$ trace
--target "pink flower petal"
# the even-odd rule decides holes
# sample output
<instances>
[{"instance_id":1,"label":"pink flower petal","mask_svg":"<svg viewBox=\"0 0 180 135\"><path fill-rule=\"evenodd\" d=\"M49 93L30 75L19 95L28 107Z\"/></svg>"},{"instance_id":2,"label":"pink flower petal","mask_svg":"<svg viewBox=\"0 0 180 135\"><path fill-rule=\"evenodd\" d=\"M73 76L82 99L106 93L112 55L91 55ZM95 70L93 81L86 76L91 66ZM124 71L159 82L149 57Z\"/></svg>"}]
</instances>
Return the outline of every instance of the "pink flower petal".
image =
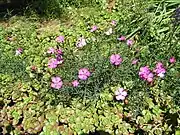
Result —
<instances>
[{"instance_id":1,"label":"pink flower petal","mask_svg":"<svg viewBox=\"0 0 180 135\"><path fill-rule=\"evenodd\" d=\"M124 91L120 94L125 97L127 96L127 93L128 92Z\"/></svg>"},{"instance_id":2,"label":"pink flower petal","mask_svg":"<svg viewBox=\"0 0 180 135\"><path fill-rule=\"evenodd\" d=\"M139 60L138 59L134 59L132 62L133 65L136 65L137 64Z\"/></svg>"},{"instance_id":3,"label":"pink flower petal","mask_svg":"<svg viewBox=\"0 0 180 135\"><path fill-rule=\"evenodd\" d=\"M80 47L80 48L86 45L86 39L82 37L80 37L77 42L76 45L76 47Z\"/></svg>"},{"instance_id":4,"label":"pink flower petal","mask_svg":"<svg viewBox=\"0 0 180 135\"><path fill-rule=\"evenodd\" d=\"M55 52L55 49L51 47L50 47L47 52L47 53L52 54L56 53Z\"/></svg>"},{"instance_id":5,"label":"pink flower petal","mask_svg":"<svg viewBox=\"0 0 180 135\"><path fill-rule=\"evenodd\" d=\"M133 40L127 40L127 44L128 46L132 46L133 44Z\"/></svg>"},{"instance_id":6,"label":"pink flower petal","mask_svg":"<svg viewBox=\"0 0 180 135\"><path fill-rule=\"evenodd\" d=\"M73 87L77 87L79 84L78 80L74 80L72 83Z\"/></svg>"},{"instance_id":7,"label":"pink flower petal","mask_svg":"<svg viewBox=\"0 0 180 135\"><path fill-rule=\"evenodd\" d=\"M56 38L56 42L61 43L65 42L64 41L64 36L59 36Z\"/></svg>"},{"instance_id":8,"label":"pink flower petal","mask_svg":"<svg viewBox=\"0 0 180 135\"><path fill-rule=\"evenodd\" d=\"M121 93L125 90L122 88L120 88L118 89L119 93Z\"/></svg>"},{"instance_id":9,"label":"pink flower petal","mask_svg":"<svg viewBox=\"0 0 180 135\"><path fill-rule=\"evenodd\" d=\"M112 20L111 24L114 26L116 26L117 25L117 21L113 20Z\"/></svg>"},{"instance_id":10,"label":"pink flower petal","mask_svg":"<svg viewBox=\"0 0 180 135\"><path fill-rule=\"evenodd\" d=\"M176 58L174 56L170 58L169 61L169 62L173 64L174 63L176 62Z\"/></svg>"},{"instance_id":11,"label":"pink flower petal","mask_svg":"<svg viewBox=\"0 0 180 135\"><path fill-rule=\"evenodd\" d=\"M89 77L91 73L89 71L87 68L81 68L79 71L79 75L87 75L85 76Z\"/></svg>"},{"instance_id":12,"label":"pink flower petal","mask_svg":"<svg viewBox=\"0 0 180 135\"><path fill-rule=\"evenodd\" d=\"M62 55L63 53L64 52L60 49L57 49L56 51L58 55Z\"/></svg>"},{"instance_id":13,"label":"pink flower petal","mask_svg":"<svg viewBox=\"0 0 180 135\"><path fill-rule=\"evenodd\" d=\"M52 77L52 81L53 83L57 83L61 81L61 78L57 76L58 77Z\"/></svg>"},{"instance_id":14,"label":"pink flower petal","mask_svg":"<svg viewBox=\"0 0 180 135\"><path fill-rule=\"evenodd\" d=\"M117 39L120 41L125 41L126 39L126 37L124 36L122 36Z\"/></svg>"},{"instance_id":15,"label":"pink flower petal","mask_svg":"<svg viewBox=\"0 0 180 135\"><path fill-rule=\"evenodd\" d=\"M83 74L79 74L78 77L79 79L83 80L87 80L88 76Z\"/></svg>"},{"instance_id":16,"label":"pink flower petal","mask_svg":"<svg viewBox=\"0 0 180 135\"><path fill-rule=\"evenodd\" d=\"M97 30L99 28L95 25L93 26L92 27L90 31L91 32L93 32Z\"/></svg>"},{"instance_id":17,"label":"pink flower petal","mask_svg":"<svg viewBox=\"0 0 180 135\"><path fill-rule=\"evenodd\" d=\"M115 99L120 100L124 100L126 98L122 95L119 95L115 97L117 98Z\"/></svg>"}]
</instances>

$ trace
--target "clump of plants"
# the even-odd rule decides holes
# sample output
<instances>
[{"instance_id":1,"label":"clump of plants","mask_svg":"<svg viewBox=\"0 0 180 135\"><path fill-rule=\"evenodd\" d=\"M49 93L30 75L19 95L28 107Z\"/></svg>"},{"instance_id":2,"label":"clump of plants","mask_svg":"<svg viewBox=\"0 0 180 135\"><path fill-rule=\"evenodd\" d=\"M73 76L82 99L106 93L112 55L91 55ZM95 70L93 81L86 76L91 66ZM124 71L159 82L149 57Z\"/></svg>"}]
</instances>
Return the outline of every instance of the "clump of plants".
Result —
<instances>
[{"instance_id":1,"label":"clump of plants","mask_svg":"<svg viewBox=\"0 0 180 135\"><path fill-rule=\"evenodd\" d=\"M128 17L125 9L121 13L117 12L111 13L104 11L95 12L84 9L84 13L81 11L71 11L70 14L72 14L70 24L58 24L58 30L51 31L51 27L44 30L40 23L24 20L12 19L8 28L4 27L0 28L0 39L2 46L0 49L3 63L0 63L0 67L8 67L0 72L1 95L2 97L0 101L1 109L1 132L4 134L8 133L15 134L83 134L95 133L99 131L103 131L112 134L163 134L173 134L179 127L179 73L179 59L180 43L178 39L179 27L174 25L171 19L172 11L164 10L157 8L156 12L152 11L141 11L139 7L135 13L130 8L126 9L131 13ZM17 64L15 69L12 65L13 62ZM12 61L7 61L6 57L10 57ZM21 74L24 76L15 76ZM128 1L125 5L129 5Z\"/></svg>"}]
</instances>

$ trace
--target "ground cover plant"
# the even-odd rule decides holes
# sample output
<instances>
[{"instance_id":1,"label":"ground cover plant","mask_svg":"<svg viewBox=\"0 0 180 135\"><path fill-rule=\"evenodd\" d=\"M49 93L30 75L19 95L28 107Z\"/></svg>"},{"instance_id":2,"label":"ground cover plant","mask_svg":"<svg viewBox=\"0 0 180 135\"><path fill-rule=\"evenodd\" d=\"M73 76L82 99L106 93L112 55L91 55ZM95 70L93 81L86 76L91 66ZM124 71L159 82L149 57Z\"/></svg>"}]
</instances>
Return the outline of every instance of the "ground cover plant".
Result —
<instances>
[{"instance_id":1,"label":"ground cover plant","mask_svg":"<svg viewBox=\"0 0 180 135\"><path fill-rule=\"evenodd\" d=\"M178 2L162 1L145 1L141 0L123 1L118 0L114 1L94 1L91 3L80 1L73 1L76 3L53 1L55 2L45 1L37 11L37 3L43 1L37 1L23 12L25 16L14 16L0 22L0 87L1 91L0 104L0 130L1 134L38 134L42 135L101 134L134 135L138 134L149 135L160 135L179 134L180 77L180 25L180 10ZM47 19L42 18L41 14L37 14L39 10L47 17L57 17L57 10L53 9L63 9L59 18ZM58 4L62 2L61 7Z\"/></svg>"}]
</instances>

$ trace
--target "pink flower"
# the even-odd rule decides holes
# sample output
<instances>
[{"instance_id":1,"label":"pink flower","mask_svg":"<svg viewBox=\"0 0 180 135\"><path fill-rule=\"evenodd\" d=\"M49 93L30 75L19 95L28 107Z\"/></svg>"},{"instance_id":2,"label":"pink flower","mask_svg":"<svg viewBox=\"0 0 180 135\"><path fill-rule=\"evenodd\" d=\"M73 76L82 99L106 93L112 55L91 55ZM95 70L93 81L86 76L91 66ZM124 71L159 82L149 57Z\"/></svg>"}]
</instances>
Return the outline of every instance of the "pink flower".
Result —
<instances>
[{"instance_id":1,"label":"pink flower","mask_svg":"<svg viewBox=\"0 0 180 135\"><path fill-rule=\"evenodd\" d=\"M14 41L15 39L15 37L9 37L8 36L7 41Z\"/></svg>"},{"instance_id":2,"label":"pink flower","mask_svg":"<svg viewBox=\"0 0 180 135\"><path fill-rule=\"evenodd\" d=\"M119 100L124 100L126 98L127 94L127 92L122 88L118 88L115 92L116 99Z\"/></svg>"},{"instance_id":3,"label":"pink flower","mask_svg":"<svg viewBox=\"0 0 180 135\"><path fill-rule=\"evenodd\" d=\"M63 53L61 49L57 49L56 52L56 59L58 62L58 64L64 63L62 62L64 61L62 55Z\"/></svg>"},{"instance_id":4,"label":"pink flower","mask_svg":"<svg viewBox=\"0 0 180 135\"><path fill-rule=\"evenodd\" d=\"M64 61L61 55L56 55L56 59L58 64L64 63L62 62Z\"/></svg>"},{"instance_id":5,"label":"pink flower","mask_svg":"<svg viewBox=\"0 0 180 135\"><path fill-rule=\"evenodd\" d=\"M78 78L82 80L87 80L88 78L91 74L87 68L81 68L79 71L79 73Z\"/></svg>"},{"instance_id":6,"label":"pink flower","mask_svg":"<svg viewBox=\"0 0 180 135\"><path fill-rule=\"evenodd\" d=\"M73 87L77 87L79 84L78 80L74 80L72 83Z\"/></svg>"},{"instance_id":7,"label":"pink flower","mask_svg":"<svg viewBox=\"0 0 180 135\"><path fill-rule=\"evenodd\" d=\"M51 58L48 62L48 68L56 68L58 66L59 62L57 59L53 58Z\"/></svg>"},{"instance_id":8,"label":"pink flower","mask_svg":"<svg viewBox=\"0 0 180 135\"><path fill-rule=\"evenodd\" d=\"M162 77L160 78L164 77L164 75L166 72L166 70L161 62L159 62L156 64L156 68L154 69L154 73L155 72L157 76Z\"/></svg>"},{"instance_id":9,"label":"pink flower","mask_svg":"<svg viewBox=\"0 0 180 135\"><path fill-rule=\"evenodd\" d=\"M139 60L138 59L134 59L132 62L133 65L136 65L137 64Z\"/></svg>"},{"instance_id":10,"label":"pink flower","mask_svg":"<svg viewBox=\"0 0 180 135\"><path fill-rule=\"evenodd\" d=\"M174 62L175 64L176 60L174 56L170 58L169 61L169 62L173 64Z\"/></svg>"},{"instance_id":11,"label":"pink flower","mask_svg":"<svg viewBox=\"0 0 180 135\"><path fill-rule=\"evenodd\" d=\"M148 82L152 82L153 80L154 75L153 74L149 68L148 66L144 66L146 67L141 67L139 73L140 78Z\"/></svg>"},{"instance_id":12,"label":"pink flower","mask_svg":"<svg viewBox=\"0 0 180 135\"><path fill-rule=\"evenodd\" d=\"M37 67L33 65L31 68L31 70L35 71L37 68Z\"/></svg>"},{"instance_id":13,"label":"pink flower","mask_svg":"<svg viewBox=\"0 0 180 135\"><path fill-rule=\"evenodd\" d=\"M65 42L64 41L64 36L59 36L56 38L56 42L61 43Z\"/></svg>"},{"instance_id":14,"label":"pink flower","mask_svg":"<svg viewBox=\"0 0 180 135\"><path fill-rule=\"evenodd\" d=\"M82 47L86 45L86 41L85 38L81 37L80 37L77 42L76 45L78 47Z\"/></svg>"},{"instance_id":15,"label":"pink flower","mask_svg":"<svg viewBox=\"0 0 180 135\"><path fill-rule=\"evenodd\" d=\"M150 83L153 81L153 77L154 77L153 73L149 73L146 80Z\"/></svg>"},{"instance_id":16,"label":"pink flower","mask_svg":"<svg viewBox=\"0 0 180 135\"><path fill-rule=\"evenodd\" d=\"M50 47L47 52L47 53L52 54L54 54L56 50L54 48Z\"/></svg>"},{"instance_id":17,"label":"pink flower","mask_svg":"<svg viewBox=\"0 0 180 135\"><path fill-rule=\"evenodd\" d=\"M117 21L113 20L112 20L111 24L114 26L116 26L117 25Z\"/></svg>"},{"instance_id":18,"label":"pink flower","mask_svg":"<svg viewBox=\"0 0 180 135\"><path fill-rule=\"evenodd\" d=\"M58 55L62 55L63 53L64 52L60 49L57 49L56 52Z\"/></svg>"},{"instance_id":19,"label":"pink flower","mask_svg":"<svg viewBox=\"0 0 180 135\"><path fill-rule=\"evenodd\" d=\"M126 37L124 36L120 36L122 37L116 38L120 41L125 41L126 39Z\"/></svg>"},{"instance_id":20,"label":"pink flower","mask_svg":"<svg viewBox=\"0 0 180 135\"><path fill-rule=\"evenodd\" d=\"M52 77L51 87L57 89L63 88L62 87L63 83L60 77Z\"/></svg>"},{"instance_id":21,"label":"pink flower","mask_svg":"<svg viewBox=\"0 0 180 135\"><path fill-rule=\"evenodd\" d=\"M92 25L90 32L93 32L97 30L98 28L95 24L93 27Z\"/></svg>"},{"instance_id":22,"label":"pink flower","mask_svg":"<svg viewBox=\"0 0 180 135\"><path fill-rule=\"evenodd\" d=\"M116 66L120 65L122 63L122 59L120 55L118 54L112 54L110 57L110 63Z\"/></svg>"},{"instance_id":23,"label":"pink flower","mask_svg":"<svg viewBox=\"0 0 180 135\"><path fill-rule=\"evenodd\" d=\"M14 55L21 55L23 51L23 49L22 48L18 48L16 51L16 54Z\"/></svg>"},{"instance_id":24,"label":"pink flower","mask_svg":"<svg viewBox=\"0 0 180 135\"><path fill-rule=\"evenodd\" d=\"M128 46L132 46L133 44L133 40L127 40L127 44Z\"/></svg>"}]
</instances>

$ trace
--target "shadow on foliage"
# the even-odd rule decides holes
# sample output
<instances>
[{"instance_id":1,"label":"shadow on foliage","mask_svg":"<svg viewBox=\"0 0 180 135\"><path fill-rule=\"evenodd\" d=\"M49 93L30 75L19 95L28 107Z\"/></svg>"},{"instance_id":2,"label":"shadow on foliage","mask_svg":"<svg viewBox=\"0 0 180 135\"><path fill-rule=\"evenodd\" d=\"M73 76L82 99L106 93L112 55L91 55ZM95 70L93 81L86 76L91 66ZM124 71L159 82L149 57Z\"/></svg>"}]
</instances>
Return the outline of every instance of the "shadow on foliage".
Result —
<instances>
[{"instance_id":1,"label":"shadow on foliage","mask_svg":"<svg viewBox=\"0 0 180 135\"><path fill-rule=\"evenodd\" d=\"M0 3L0 19L3 20L11 16L16 15L22 12L23 11L23 7L26 7L26 0L19 0L5 1L1 0Z\"/></svg>"},{"instance_id":2,"label":"shadow on foliage","mask_svg":"<svg viewBox=\"0 0 180 135\"><path fill-rule=\"evenodd\" d=\"M88 134L80 134L83 135L110 135L108 132L102 131L101 130L99 131L92 132Z\"/></svg>"},{"instance_id":3,"label":"shadow on foliage","mask_svg":"<svg viewBox=\"0 0 180 135\"><path fill-rule=\"evenodd\" d=\"M34 14L34 13L37 14L42 17L59 17L65 12L65 8L71 6L77 7L77 8L81 7L92 6L98 3L94 0L91 1L87 0L49 0L12 0L6 1L0 0L0 20L3 20L11 17L15 15L26 15L28 16Z\"/></svg>"},{"instance_id":4,"label":"shadow on foliage","mask_svg":"<svg viewBox=\"0 0 180 135\"><path fill-rule=\"evenodd\" d=\"M164 115L166 115L165 118L166 119L168 120L167 123L170 127L171 125L172 130L171 133L174 134L176 130L176 128L178 125L178 116L179 118L178 113L173 113L173 114L169 112L168 112Z\"/></svg>"},{"instance_id":5,"label":"shadow on foliage","mask_svg":"<svg viewBox=\"0 0 180 135\"><path fill-rule=\"evenodd\" d=\"M53 14L60 15L62 13L62 9L61 7L57 7L57 3L51 3L56 1L51 1L45 0L41 1L41 0L11 0L13 1L5 2L7 1L1 2L0 3L0 20L4 20L9 18L15 15L31 15L33 13L39 14L41 16L46 16L48 14Z\"/></svg>"}]
</instances>

